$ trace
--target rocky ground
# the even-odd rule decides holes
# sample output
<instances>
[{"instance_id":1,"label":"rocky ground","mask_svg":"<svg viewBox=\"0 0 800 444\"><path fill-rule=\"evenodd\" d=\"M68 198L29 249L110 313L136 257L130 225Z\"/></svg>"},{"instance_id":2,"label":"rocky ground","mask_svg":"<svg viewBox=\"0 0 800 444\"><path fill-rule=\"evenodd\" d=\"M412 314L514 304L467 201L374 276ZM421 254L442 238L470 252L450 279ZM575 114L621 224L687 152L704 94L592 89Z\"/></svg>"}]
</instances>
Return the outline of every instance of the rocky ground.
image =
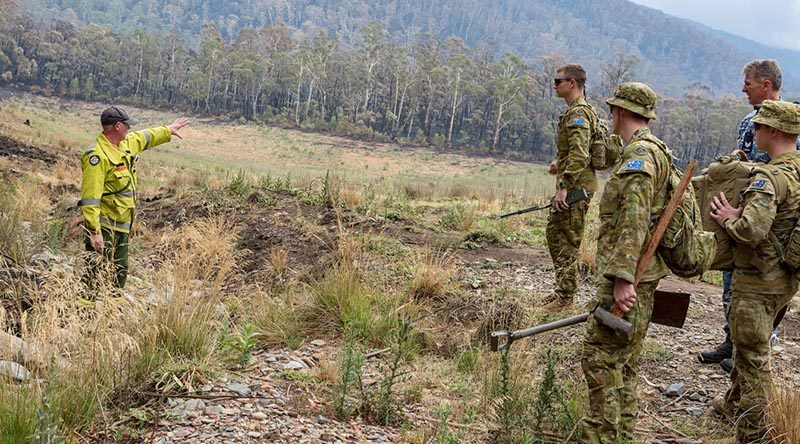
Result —
<instances>
[{"instance_id":1,"label":"rocky ground","mask_svg":"<svg viewBox=\"0 0 800 444\"><path fill-rule=\"evenodd\" d=\"M309 443L322 442L397 442L400 430L366 425L359 420L340 422L325 415L327 400L318 398L312 391L286 381L286 372L311 372L319 363L334 360L339 350L335 345L318 339L296 350L271 350L255 355L256 362L247 370L238 375L237 382L222 380L203 388L203 399L184 399L172 398L164 400L165 411L171 413L172 419L162 419L149 436L157 443L198 442L240 443L245 442ZM642 359L639 391L642 413L639 429L642 439L663 436L678 438L687 435L674 423L699 422L710 414L707 410L709 401L728 386L728 377L718 365L701 365L696 358L698 350L714 347L720 340L722 320L719 300L721 287L703 282L690 282L670 277L662 282L661 289L692 292L692 300L689 317L683 330L652 324L648 338L664 347L669 361ZM480 252L470 251L458 262L470 284L477 279L484 282L483 287L474 290L476 294L485 293L493 286L505 285L529 292L544 292L552 286L551 267L544 251L527 248L493 248ZM773 367L776 374L800 384L800 353L799 320L795 310L785 318L779 343L772 350ZM570 329L538 336L535 341L577 344L581 327L567 327ZM592 293L592 286L584 282L580 302L586 302ZM411 410L407 414L419 424L431 420ZM486 440L486 434L478 432L469 434L476 441ZM515 348L531 347L530 343L520 342Z\"/></svg>"}]
</instances>

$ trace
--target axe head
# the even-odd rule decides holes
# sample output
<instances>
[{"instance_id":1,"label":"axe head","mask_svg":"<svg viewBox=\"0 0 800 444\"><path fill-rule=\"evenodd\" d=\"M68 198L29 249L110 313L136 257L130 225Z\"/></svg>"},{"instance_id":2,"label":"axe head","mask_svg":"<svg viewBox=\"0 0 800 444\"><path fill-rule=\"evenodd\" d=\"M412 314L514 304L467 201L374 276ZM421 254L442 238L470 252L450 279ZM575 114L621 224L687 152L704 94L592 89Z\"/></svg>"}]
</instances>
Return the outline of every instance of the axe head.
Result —
<instances>
[{"instance_id":1,"label":"axe head","mask_svg":"<svg viewBox=\"0 0 800 444\"><path fill-rule=\"evenodd\" d=\"M599 322L612 330L621 332L624 334L629 336L632 332L633 328L631 323L598 306L593 313L595 319Z\"/></svg>"}]
</instances>

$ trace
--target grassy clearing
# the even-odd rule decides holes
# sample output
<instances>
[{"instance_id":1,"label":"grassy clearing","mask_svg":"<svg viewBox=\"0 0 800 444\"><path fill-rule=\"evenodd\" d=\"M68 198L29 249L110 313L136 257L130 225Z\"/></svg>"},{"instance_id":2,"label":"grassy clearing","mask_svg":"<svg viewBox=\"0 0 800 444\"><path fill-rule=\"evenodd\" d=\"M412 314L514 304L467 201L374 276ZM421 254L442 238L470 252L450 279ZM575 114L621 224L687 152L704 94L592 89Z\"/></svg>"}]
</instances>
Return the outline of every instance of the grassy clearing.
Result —
<instances>
[{"instance_id":1,"label":"grassy clearing","mask_svg":"<svg viewBox=\"0 0 800 444\"><path fill-rule=\"evenodd\" d=\"M461 276L452 248L480 248L493 244L545 246L546 210L497 222L496 214L545 202L554 185L543 166L350 142L334 138L258 126L194 121L184 139L144 155L140 168L143 195L175 199L202 196L208 213L228 216L199 219L175 229L143 227L133 253L139 281L127 289L137 302L116 304L108 300L88 312L74 303L81 291L79 258L54 282L48 282L48 296L20 322L24 339L44 345L45 356L60 350L66 362L31 369L47 383L15 386L0 383L0 425L3 442L65 438L77 441L128 417L125 433L135 436L148 420L141 406L155 392L170 394L190 391L231 369L243 370L260 348L300 348L310 340L323 337L342 344L339 354L309 373L282 372L280 378L326 397L333 414L345 419L358 415L374 423L402 426L407 442L542 442L540 431L567 439L588 402L572 342L527 351L518 346L510 363L485 349L486 335L496 329L511 329L556 319L535 309L535 295L503 287L492 288L479 277ZM26 179L0 184L0 200L4 215L0 225L0 246L24 263L44 246L80 250L80 242L64 243L69 224L63 218L72 196L47 196L52 183L78 185L77 155L95 137L98 106L79 105L72 110L4 103L1 133L53 146L73 163L61 162L50 172L37 171ZM261 252L270 280L253 283L238 270L241 243L228 208L272 208L288 194L297 199L296 207L281 209L263 222L293 228L328 245L331 263L299 277L290 241ZM396 233L361 233L359 223L385 219L407 221L407 229L433 233L432 247L408 244ZM776 434L798 429L790 413L796 411L796 391L786 390L772 405ZM581 255L586 268L594 268L597 198L592 204ZM660 344L648 340L642 358L660 364L676 357ZM169 122L175 115L131 109L147 126ZM402 405L428 416L426 426L403 425ZM693 419L674 426L695 435L714 427ZM300 211L301 203L335 216L322 223ZM387 347L391 349L377 360L365 360L366 352ZM365 388L364 376L381 376ZM324 236L330 226L338 227L330 238ZM20 124L32 117L33 128Z\"/></svg>"}]
</instances>

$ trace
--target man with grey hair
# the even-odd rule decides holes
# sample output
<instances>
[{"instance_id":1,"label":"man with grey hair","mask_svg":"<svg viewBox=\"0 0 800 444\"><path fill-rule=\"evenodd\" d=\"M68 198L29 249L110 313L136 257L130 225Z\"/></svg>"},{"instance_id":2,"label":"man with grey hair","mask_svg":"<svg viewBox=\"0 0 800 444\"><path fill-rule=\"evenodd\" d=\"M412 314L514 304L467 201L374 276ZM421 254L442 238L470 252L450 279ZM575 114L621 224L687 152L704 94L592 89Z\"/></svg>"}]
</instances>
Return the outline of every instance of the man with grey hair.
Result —
<instances>
[{"instance_id":1,"label":"man with grey hair","mask_svg":"<svg viewBox=\"0 0 800 444\"><path fill-rule=\"evenodd\" d=\"M749 161L768 163L770 159L769 155L758 147L755 141L755 133L752 120L764 100L779 100L782 81L782 71L776 60L756 60L752 61L745 65L742 72L744 76L742 91L746 94L748 101L754 109L741 120L738 130L738 148L731 153ZM729 373L733 367L733 347L730 336L729 319L729 307L731 299L731 288L732 272L723 272L723 289L722 300L725 317L724 331L726 335L725 339L717 348L700 352L698 357L701 363L718 363ZM777 326L787 311L785 307L775 319L772 341L777 341ZM800 150L800 139L797 146Z\"/></svg>"}]
</instances>

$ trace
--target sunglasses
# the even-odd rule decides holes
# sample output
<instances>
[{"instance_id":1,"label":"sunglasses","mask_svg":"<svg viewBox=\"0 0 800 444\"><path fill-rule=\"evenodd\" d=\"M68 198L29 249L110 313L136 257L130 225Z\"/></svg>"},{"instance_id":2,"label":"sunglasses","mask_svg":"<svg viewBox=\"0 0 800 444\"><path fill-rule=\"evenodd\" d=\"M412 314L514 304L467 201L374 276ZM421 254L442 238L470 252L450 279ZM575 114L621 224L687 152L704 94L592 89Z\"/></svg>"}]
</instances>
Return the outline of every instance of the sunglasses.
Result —
<instances>
[{"instance_id":1,"label":"sunglasses","mask_svg":"<svg viewBox=\"0 0 800 444\"><path fill-rule=\"evenodd\" d=\"M553 81L554 81L554 85L557 86L562 82L574 80L575 79L569 78L554 78Z\"/></svg>"}]
</instances>

